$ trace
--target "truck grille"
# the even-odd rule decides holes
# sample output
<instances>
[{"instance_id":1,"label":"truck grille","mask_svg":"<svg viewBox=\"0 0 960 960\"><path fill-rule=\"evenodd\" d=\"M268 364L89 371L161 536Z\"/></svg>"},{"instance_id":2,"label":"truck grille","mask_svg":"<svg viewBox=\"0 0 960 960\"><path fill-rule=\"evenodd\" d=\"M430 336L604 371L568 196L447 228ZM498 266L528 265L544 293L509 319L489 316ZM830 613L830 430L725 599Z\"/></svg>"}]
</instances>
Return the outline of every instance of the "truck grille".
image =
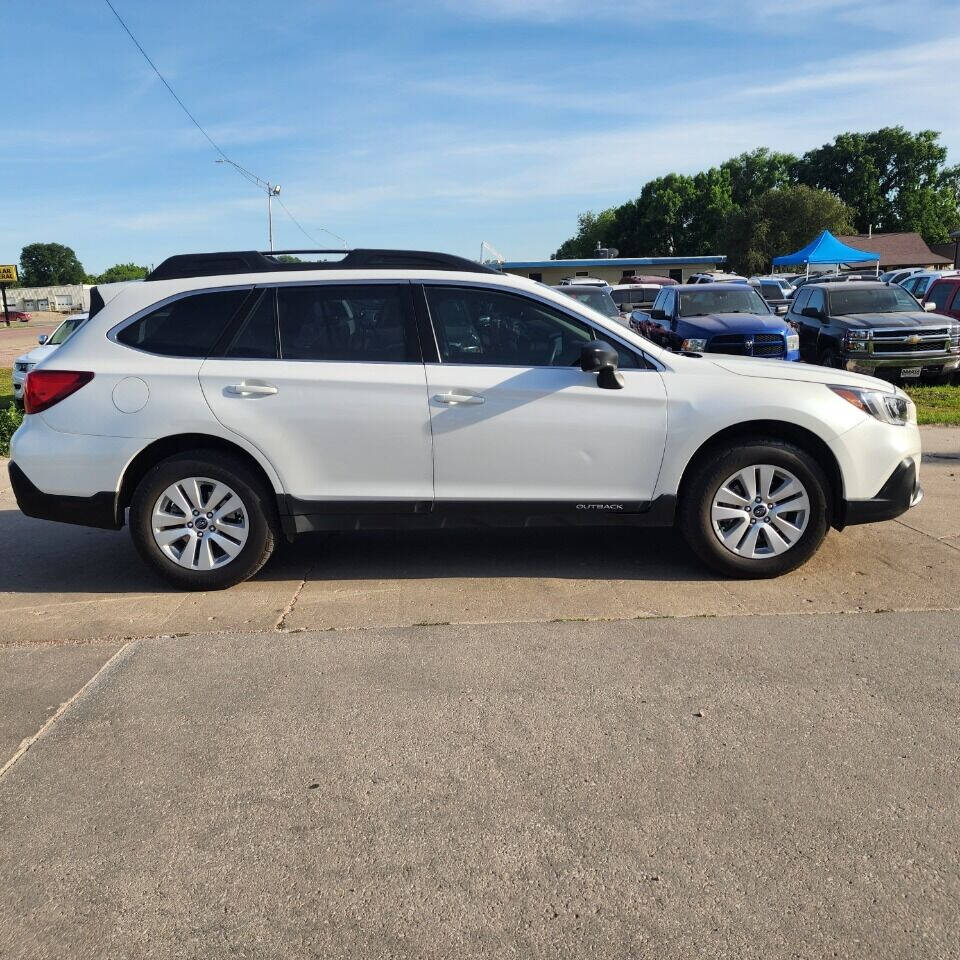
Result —
<instances>
[{"instance_id":1,"label":"truck grille","mask_svg":"<svg viewBox=\"0 0 960 960\"><path fill-rule=\"evenodd\" d=\"M876 354L893 353L920 353L946 350L950 345L950 333L947 327L924 327L913 331L895 330L874 330L872 336L872 352Z\"/></svg>"},{"instance_id":2,"label":"truck grille","mask_svg":"<svg viewBox=\"0 0 960 960\"><path fill-rule=\"evenodd\" d=\"M754 334L719 335L712 338L707 345L707 352L731 355L763 357L772 358L785 356L785 342L782 334L759 333Z\"/></svg>"}]
</instances>

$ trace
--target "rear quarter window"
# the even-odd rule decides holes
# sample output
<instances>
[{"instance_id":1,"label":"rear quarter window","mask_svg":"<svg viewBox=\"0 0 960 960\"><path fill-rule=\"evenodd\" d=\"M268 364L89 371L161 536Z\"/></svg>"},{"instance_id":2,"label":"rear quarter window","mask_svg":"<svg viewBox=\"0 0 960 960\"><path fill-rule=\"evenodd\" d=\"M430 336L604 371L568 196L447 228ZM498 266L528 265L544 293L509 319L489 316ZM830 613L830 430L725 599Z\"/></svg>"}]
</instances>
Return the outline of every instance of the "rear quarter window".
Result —
<instances>
[{"instance_id":1,"label":"rear quarter window","mask_svg":"<svg viewBox=\"0 0 960 960\"><path fill-rule=\"evenodd\" d=\"M150 311L117 332L114 338L120 343L150 353L167 356L203 358L209 355L217 341L248 295L248 290L232 290L192 294L171 301Z\"/></svg>"}]
</instances>

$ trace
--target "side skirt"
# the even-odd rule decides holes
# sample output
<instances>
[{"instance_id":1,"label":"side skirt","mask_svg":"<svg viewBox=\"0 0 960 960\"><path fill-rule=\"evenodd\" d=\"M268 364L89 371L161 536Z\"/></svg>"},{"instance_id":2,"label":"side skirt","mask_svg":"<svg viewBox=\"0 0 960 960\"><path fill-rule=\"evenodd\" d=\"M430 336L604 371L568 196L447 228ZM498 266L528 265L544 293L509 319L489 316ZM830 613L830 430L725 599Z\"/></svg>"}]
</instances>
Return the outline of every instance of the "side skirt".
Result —
<instances>
[{"instance_id":1,"label":"side skirt","mask_svg":"<svg viewBox=\"0 0 960 960\"><path fill-rule=\"evenodd\" d=\"M302 500L288 496L278 497L278 509L286 536L315 531L465 528L492 528L598 526L621 526L668 527L673 525L676 511L676 496L662 495L651 501L616 502L526 501L328 501Z\"/></svg>"}]
</instances>

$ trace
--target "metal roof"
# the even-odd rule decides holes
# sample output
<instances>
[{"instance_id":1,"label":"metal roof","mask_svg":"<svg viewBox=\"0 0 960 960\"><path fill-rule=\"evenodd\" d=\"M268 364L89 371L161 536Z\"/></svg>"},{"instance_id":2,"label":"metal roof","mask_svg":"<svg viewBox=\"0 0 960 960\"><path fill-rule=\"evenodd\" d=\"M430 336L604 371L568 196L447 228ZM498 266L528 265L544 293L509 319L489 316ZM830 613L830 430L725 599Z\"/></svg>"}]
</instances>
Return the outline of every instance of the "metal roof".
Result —
<instances>
[{"instance_id":1,"label":"metal roof","mask_svg":"<svg viewBox=\"0 0 960 960\"><path fill-rule=\"evenodd\" d=\"M584 268L652 266L712 265L726 262L726 255L711 255L707 256L684 256L595 259L579 259L524 261L505 261L500 265L503 270L516 269L559 268L563 269Z\"/></svg>"}]
</instances>

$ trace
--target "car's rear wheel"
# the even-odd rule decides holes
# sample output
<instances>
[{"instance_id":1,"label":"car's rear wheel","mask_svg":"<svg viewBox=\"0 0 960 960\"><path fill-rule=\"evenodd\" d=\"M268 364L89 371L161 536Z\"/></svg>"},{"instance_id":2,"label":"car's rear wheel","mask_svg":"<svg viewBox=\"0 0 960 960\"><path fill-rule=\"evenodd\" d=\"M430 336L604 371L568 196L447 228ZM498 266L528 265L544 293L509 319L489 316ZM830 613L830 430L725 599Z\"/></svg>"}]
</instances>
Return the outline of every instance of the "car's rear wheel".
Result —
<instances>
[{"instance_id":1,"label":"car's rear wheel","mask_svg":"<svg viewBox=\"0 0 960 960\"><path fill-rule=\"evenodd\" d=\"M279 529L269 491L240 459L217 451L195 451L171 457L157 464L142 478L133 495L130 511L131 534L139 554L168 581L181 588L194 590L223 589L250 578L266 563L273 551Z\"/></svg>"},{"instance_id":2,"label":"car's rear wheel","mask_svg":"<svg viewBox=\"0 0 960 960\"><path fill-rule=\"evenodd\" d=\"M771 439L751 441L720 454L711 460L703 460L685 486L679 518L684 537L700 559L717 572L739 578L766 578L778 576L802 565L818 550L830 525L829 484L820 465L807 452L795 446Z\"/></svg>"}]
</instances>

